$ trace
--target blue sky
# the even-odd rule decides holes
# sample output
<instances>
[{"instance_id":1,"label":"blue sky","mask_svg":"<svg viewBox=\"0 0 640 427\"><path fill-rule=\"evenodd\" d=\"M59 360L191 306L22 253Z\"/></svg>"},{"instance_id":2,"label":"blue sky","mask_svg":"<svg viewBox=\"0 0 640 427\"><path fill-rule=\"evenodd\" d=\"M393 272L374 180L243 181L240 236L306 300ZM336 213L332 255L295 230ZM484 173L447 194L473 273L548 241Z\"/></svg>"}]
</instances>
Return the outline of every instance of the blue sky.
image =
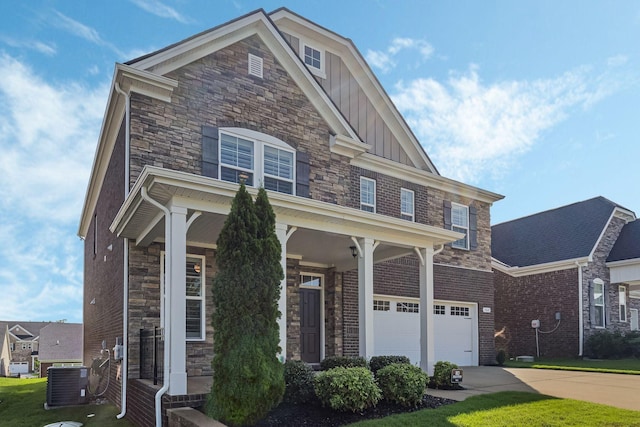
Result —
<instances>
[{"instance_id":1,"label":"blue sky","mask_svg":"<svg viewBox=\"0 0 640 427\"><path fill-rule=\"evenodd\" d=\"M282 5L333 31L352 39L414 131L442 174L507 196L492 208L493 224L600 195L640 213L640 42L640 3L636 1L467 1L445 2L384 0L370 1L271 1L121 0L105 2L34 0L0 3L0 291L0 319L82 321L82 243L77 236L78 223L115 62L124 62L178 41L259 8L271 11Z\"/></svg>"}]
</instances>

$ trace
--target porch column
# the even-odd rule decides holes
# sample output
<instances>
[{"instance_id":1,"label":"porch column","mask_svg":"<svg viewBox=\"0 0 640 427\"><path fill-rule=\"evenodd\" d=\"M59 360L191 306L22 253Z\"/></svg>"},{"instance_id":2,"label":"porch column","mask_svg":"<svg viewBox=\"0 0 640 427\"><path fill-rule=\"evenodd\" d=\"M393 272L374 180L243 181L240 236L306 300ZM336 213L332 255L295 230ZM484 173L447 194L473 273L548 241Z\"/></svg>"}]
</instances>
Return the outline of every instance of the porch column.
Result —
<instances>
[{"instance_id":1,"label":"porch column","mask_svg":"<svg viewBox=\"0 0 640 427\"><path fill-rule=\"evenodd\" d=\"M282 362L286 361L287 349L287 277L287 265L286 261L287 245L288 238L298 229L293 226L289 231L287 224L280 223L276 223L275 227L276 231L276 235L281 245L281 264L284 276L281 282L280 291L280 295L278 303L278 308L281 314L281 316L278 321L279 325L279 344L282 352L278 355L278 359Z\"/></svg>"},{"instance_id":2,"label":"porch column","mask_svg":"<svg viewBox=\"0 0 640 427\"><path fill-rule=\"evenodd\" d=\"M419 278L420 302L420 368L429 374L427 375L432 375L435 362L434 335L433 315L434 293L433 261L434 251L433 246L417 250L420 258Z\"/></svg>"},{"instance_id":3,"label":"porch column","mask_svg":"<svg viewBox=\"0 0 640 427\"><path fill-rule=\"evenodd\" d=\"M369 238L358 239L358 250L359 254L358 261L358 286L359 308L359 355L368 359L374 355L373 304L373 253L375 248L373 239Z\"/></svg>"},{"instance_id":4,"label":"porch column","mask_svg":"<svg viewBox=\"0 0 640 427\"><path fill-rule=\"evenodd\" d=\"M167 261L170 265L170 275L168 287L166 288L169 298L168 304L169 314L168 318L170 331L170 342L165 342L165 351L170 351L170 378L168 394L173 395L182 395L187 393L186 354L186 229L186 221L187 209L183 207L170 205L171 235L166 240L169 246L166 250Z\"/></svg>"}]
</instances>

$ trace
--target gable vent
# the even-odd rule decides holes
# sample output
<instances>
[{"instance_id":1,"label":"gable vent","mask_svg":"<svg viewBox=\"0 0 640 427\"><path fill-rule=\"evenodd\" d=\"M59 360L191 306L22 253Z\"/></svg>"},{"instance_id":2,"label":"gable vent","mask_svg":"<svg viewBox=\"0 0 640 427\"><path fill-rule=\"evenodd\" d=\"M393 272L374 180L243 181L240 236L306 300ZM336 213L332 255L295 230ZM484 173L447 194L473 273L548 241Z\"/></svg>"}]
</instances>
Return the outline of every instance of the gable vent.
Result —
<instances>
[{"instance_id":1,"label":"gable vent","mask_svg":"<svg viewBox=\"0 0 640 427\"><path fill-rule=\"evenodd\" d=\"M255 55L249 54L248 57L248 71L249 75L252 75L263 79L263 59Z\"/></svg>"}]
</instances>

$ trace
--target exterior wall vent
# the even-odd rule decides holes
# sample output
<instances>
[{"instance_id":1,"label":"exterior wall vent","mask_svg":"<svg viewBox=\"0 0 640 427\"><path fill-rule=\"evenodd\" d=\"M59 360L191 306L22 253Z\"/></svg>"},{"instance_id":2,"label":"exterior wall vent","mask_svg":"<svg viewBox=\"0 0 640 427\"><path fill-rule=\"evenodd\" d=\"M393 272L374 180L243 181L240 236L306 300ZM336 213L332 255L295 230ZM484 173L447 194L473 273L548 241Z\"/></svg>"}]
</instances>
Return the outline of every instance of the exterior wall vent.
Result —
<instances>
[{"instance_id":1,"label":"exterior wall vent","mask_svg":"<svg viewBox=\"0 0 640 427\"><path fill-rule=\"evenodd\" d=\"M252 75L263 79L263 59L257 56L253 55L249 53L248 56L248 71L249 75Z\"/></svg>"},{"instance_id":2,"label":"exterior wall vent","mask_svg":"<svg viewBox=\"0 0 640 427\"><path fill-rule=\"evenodd\" d=\"M46 408L50 407L85 404L88 403L89 398L87 390L88 382L88 368L84 367L51 367L47 369L47 381Z\"/></svg>"}]
</instances>

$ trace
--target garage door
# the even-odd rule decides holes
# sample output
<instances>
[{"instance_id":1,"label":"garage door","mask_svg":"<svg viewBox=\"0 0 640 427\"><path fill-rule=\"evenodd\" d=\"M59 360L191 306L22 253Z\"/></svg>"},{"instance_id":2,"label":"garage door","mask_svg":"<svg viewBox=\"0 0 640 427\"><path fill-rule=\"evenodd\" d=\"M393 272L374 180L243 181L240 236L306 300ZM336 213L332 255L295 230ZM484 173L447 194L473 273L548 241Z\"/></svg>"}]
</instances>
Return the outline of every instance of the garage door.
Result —
<instances>
[{"instance_id":1,"label":"garage door","mask_svg":"<svg viewBox=\"0 0 640 427\"><path fill-rule=\"evenodd\" d=\"M411 360L412 364L420 364L420 306L418 300L389 297L374 298L374 355L405 355ZM434 335L435 359L449 361L461 366L478 366L477 336L476 305L462 302L456 302L434 301Z\"/></svg>"}]
</instances>

